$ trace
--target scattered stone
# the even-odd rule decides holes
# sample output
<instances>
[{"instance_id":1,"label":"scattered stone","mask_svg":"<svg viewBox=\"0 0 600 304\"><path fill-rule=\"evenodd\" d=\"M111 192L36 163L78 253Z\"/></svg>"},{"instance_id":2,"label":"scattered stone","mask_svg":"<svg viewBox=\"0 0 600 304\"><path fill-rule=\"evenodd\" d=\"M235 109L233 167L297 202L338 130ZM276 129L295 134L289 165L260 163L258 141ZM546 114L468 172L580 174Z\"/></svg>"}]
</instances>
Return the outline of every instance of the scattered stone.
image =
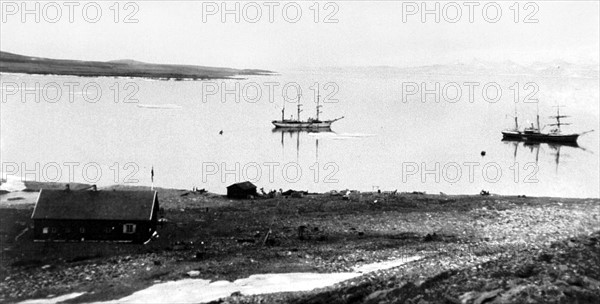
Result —
<instances>
[{"instance_id":1,"label":"scattered stone","mask_svg":"<svg viewBox=\"0 0 600 304\"><path fill-rule=\"evenodd\" d=\"M187 272L187 275L190 277L198 277L200 275L200 271L196 270L192 270L192 271Z\"/></svg>"},{"instance_id":2,"label":"scattered stone","mask_svg":"<svg viewBox=\"0 0 600 304\"><path fill-rule=\"evenodd\" d=\"M430 242L437 241L441 240L441 237L435 233L431 234L428 233L423 239L424 242Z\"/></svg>"},{"instance_id":3,"label":"scattered stone","mask_svg":"<svg viewBox=\"0 0 600 304\"><path fill-rule=\"evenodd\" d=\"M496 297L499 293L503 291L503 289L498 289L491 291L482 293L473 303L476 304L481 304L486 302Z\"/></svg>"},{"instance_id":4,"label":"scattered stone","mask_svg":"<svg viewBox=\"0 0 600 304\"><path fill-rule=\"evenodd\" d=\"M549 263L551 262L554 256L551 254L547 253L543 253L539 255L538 260L539 261Z\"/></svg>"},{"instance_id":5,"label":"scattered stone","mask_svg":"<svg viewBox=\"0 0 600 304\"><path fill-rule=\"evenodd\" d=\"M518 277L523 278L527 278L532 276L536 274L535 264L525 264L518 268L516 272L515 273Z\"/></svg>"},{"instance_id":6,"label":"scattered stone","mask_svg":"<svg viewBox=\"0 0 600 304\"><path fill-rule=\"evenodd\" d=\"M460 302L464 304L469 303L479 295L479 293L474 291L470 291L463 294L459 297Z\"/></svg>"},{"instance_id":7,"label":"scattered stone","mask_svg":"<svg viewBox=\"0 0 600 304\"><path fill-rule=\"evenodd\" d=\"M303 225L302 225L297 228L297 235L299 240L305 240L307 238L306 234L307 226Z\"/></svg>"},{"instance_id":8,"label":"scattered stone","mask_svg":"<svg viewBox=\"0 0 600 304\"><path fill-rule=\"evenodd\" d=\"M446 301L446 302L454 304L461 304L461 301L458 299L449 295L450 294L444 293L444 295L443 296Z\"/></svg>"},{"instance_id":9,"label":"scattered stone","mask_svg":"<svg viewBox=\"0 0 600 304\"><path fill-rule=\"evenodd\" d=\"M599 289L600 289L600 281L594 279L587 276L582 276L582 279L585 284L588 288Z\"/></svg>"}]
</instances>

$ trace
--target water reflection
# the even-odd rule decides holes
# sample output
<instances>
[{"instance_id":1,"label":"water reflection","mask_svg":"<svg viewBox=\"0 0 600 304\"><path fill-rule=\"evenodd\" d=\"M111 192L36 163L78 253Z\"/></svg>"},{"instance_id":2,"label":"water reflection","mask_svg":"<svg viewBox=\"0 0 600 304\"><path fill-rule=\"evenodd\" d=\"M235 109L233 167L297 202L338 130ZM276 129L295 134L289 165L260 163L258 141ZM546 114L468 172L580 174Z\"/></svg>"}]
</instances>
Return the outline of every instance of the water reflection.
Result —
<instances>
[{"instance_id":1,"label":"water reflection","mask_svg":"<svg viewBox=\"0 0 600 304\"><path fill-rule=\"evenodd\" d=\"M272 131L274 133L281 133L281 140L282 154L285 149L285 145L286 137L288 137L288 141L295 141L296 157L298 162L300 153L300 137L312 133L335 134L330 128L312 129L285 128L284 128L273 128ZM318 162L319 158L319 138L314 136L315 142L315 161Z\"/></svg>"},{"instance_id":2,"label":"water reflection","mask_svg":"<svg viewBox=\"0 0 600 304\"><path fill-rule=\"evenodd\" d=\"M509 139L502 139L502 143L503 142L508 145L512 145L514 148L513 156L514 162L516 162L519 149L520 146L526 151L528 150L530 154L535 154L535 163L537 164L539 160L540 156L540 150L545 151L551 151L550 154L554 156L555 169L558 173L558 168L560 164L561 153L561 149L565 148L570 149L582 150L588 152L588 150L580 146L576 143L545 143L525 141L521 140ZM562 157L568 157L569 155L563 153Z\"/></svg>"}]
</instances>

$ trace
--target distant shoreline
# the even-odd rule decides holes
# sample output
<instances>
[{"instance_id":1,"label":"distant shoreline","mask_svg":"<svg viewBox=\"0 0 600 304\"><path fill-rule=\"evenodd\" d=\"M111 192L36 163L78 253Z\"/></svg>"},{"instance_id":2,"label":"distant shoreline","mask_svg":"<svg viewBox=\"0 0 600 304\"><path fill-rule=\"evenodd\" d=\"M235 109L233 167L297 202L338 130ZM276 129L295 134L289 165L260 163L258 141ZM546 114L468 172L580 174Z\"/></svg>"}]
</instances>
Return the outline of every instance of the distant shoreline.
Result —
<instances>
[{"instance_id":1,"label":"distant shoreline","mask_svg":"<svg viewBox=\"0 0 600 304\"><path fill-rule=\"evenodd\" d=\"M116 76L94 75L82 75L60 74L50 73L44 74L36 73L14 72L8 72L0 70L0 75L13 75L18 76L22 75L39 76L49 76L70 77L93 78L102 78L125 79L139 79L151 81L192 81L213 80L217 79L226 80L247 80L249 77L238 77L241 76L269 76L278 75L277 73L269 74L240 75L236 75L232 76L217 78L171 78L153 77L131 76Z\"/></svg>"},{"instance_id":2,"label":"distant shoreline","mask_svg":"<svg viewBox=\"0 0 600 304\"><path fill-rule=\"evenodd\" d=\"M8 191L0 190L0 195L11 193L18 194L16 193L38 192L42 189L51 189L55 190L66 189L67 183L72 191L83 190L91 188L93 184L77 183L26 181L24 183L25 188L20 191ZM483 195L476 193L461 193L457 194L433 193L407 190L403 192L382 191L380 194L376 191L357 191L357 193L368 195L373 194L377 194L383 196L397 196L434 197L460 198L463 197L478 197ZM525 198L548 199L571 199L578 200L599 199L596 197L580 197L531 195L505 194L499 194L493 193L486 197L497 198ZM124 190L131 191L148 191L152 188L149 186L116 184L105 186L99 186L97 190L106 191ZM155 191L161 192L194 193L193 189L153 187ZM339 190L334 194L329 191L325 192L309 192L304 195L310 196L316 195L335 196L343 196L343 191ZM213 196L225 197L225 194L210 192L205 192L206 195ZM5 183L5 180L0 180L0 184Z\"/></svg>"},{"instance_id":3,"label":"distant shoreline","mask_svg":"<svg viewBox=\"0 0 600 304\"><path fill-rule=\"evenodd\" d=\"M231 79L241 76L265 76L277 74L272 71L256 69L239 69L185 65L165 64L154 64L127 60L102 62L96 61L84 61L55 59L24 56L0 51L0 73L11 73L41 75L53 75L87 77L114 77L143 78L157 80L173 80L177 81L190 80Z\"/></svg>"}]
</instances>

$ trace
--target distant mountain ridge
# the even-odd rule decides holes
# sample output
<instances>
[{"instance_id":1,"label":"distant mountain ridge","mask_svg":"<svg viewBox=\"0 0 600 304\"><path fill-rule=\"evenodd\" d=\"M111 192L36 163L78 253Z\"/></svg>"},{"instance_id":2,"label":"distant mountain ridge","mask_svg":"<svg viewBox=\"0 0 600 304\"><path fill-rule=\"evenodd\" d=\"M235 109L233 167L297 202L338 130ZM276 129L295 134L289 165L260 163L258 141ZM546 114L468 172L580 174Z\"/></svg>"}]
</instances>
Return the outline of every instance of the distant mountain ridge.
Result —
<instances>
[{"instance_id":1,"label":"distant mountain ridge","mask_svg":"<svg viewBox=\"0 0 600 304\"><path fill-rule=\"evenodd\" d=\"M459 61L452 63L439 63L427 65L396 66L392 65L336 66L325 66L324 68L337 73L344 73L349 71L361 73L373 74L373 78L379 75L387 75L398 74L400 78L409 75L410 77L447 75L450 76L489 77L502 76L526 76L548 78L577 78L596 79L600 78L600 64L594 62L588 63L573 63L558 59L546 62L519 63L508 60L497 62L474 59L470 61L464 62Z\"/></svg>"},{"instance_id":2,"label":"distant mountain ridge","mask_svg":"<svg viewBox=\"0 0 600 304\"><path fill-rule=\"evenodd\" d=\"M27 56L1 51L0 52L0 72L11 73L39 74L52 75L66 75L90 77L136 77L162 79L220 79L231 78L236 76L267 75L275 74L274 72L265 70L253 69L239 69L188 65L166 64L155 64L142 62L129 59L116 60L103 62L99 61L87 61L75 60L55 59Z\"/></svg>"},{"instance_id":3,"label":"distant mountain ridge","mask_svg":"<svg viewBox=\"0 0 600 304\"><path fill-rule=\"evenodd\" d=\"M107 62L114 63L120 63L132 65L135 64L147 64L147 63L130 59L122 59L118 60L112 60Z\"/></svg>"},{"instance_id":4,"label":"distant mountain ridge","mask_svg":"<svg viewBox=\"0 0 600 304\"><path fill-rule=\"evenodd\" d=\"M463 75L525 75L543 77L574 77L599 78L599 66L596 64L580 64L570 63L563 60L556 60L549 62L535 62L527 65L514 62L509 60L500 62L491 62L475 59L469 62L460 62L452 64L440 64L427 66L405 67L395 68L395 70L410 73L423 75L434 74Z\"/></svg>"}]
</instances>

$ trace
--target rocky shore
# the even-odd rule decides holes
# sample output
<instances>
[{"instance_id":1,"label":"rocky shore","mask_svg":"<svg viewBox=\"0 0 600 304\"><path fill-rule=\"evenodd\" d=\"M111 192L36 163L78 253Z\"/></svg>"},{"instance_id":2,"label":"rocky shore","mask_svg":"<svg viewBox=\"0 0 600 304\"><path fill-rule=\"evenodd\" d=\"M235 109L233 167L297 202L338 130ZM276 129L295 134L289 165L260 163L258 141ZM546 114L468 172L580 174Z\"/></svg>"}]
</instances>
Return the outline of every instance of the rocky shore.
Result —
<instances>
[{"instance_id":1,"label":"rocky shore","mask_svg":"<svg viewBox=\"0 0 600 304\"><path fill-rule=\"evenodd\" d=\"M67 302L74 303L119 299L157 283L190 278L231 281L261 273L315 272L329 273L351 271L355 266L416 256L424 258L390 269L369 273L335 285L311 291L257 295L234 294L219 301L227 303L263 303L280 302L303 303L537 303L595 303L600 293L600 243L600 199L535 198L490 196L450 196L404 193L363 193L360 201L327 194L306 195L299 198L286 197L233 201L217 195L179 190L163 190L158 193L168 221L159 229L160 237L146 245L99 243L32 243L30 215L33 205L14 207L0 206L0 231L2 258L0 269L0 302L14 302L27 299L52 297L75 292L85 293Z\"/></svg>"}]
</instances>

